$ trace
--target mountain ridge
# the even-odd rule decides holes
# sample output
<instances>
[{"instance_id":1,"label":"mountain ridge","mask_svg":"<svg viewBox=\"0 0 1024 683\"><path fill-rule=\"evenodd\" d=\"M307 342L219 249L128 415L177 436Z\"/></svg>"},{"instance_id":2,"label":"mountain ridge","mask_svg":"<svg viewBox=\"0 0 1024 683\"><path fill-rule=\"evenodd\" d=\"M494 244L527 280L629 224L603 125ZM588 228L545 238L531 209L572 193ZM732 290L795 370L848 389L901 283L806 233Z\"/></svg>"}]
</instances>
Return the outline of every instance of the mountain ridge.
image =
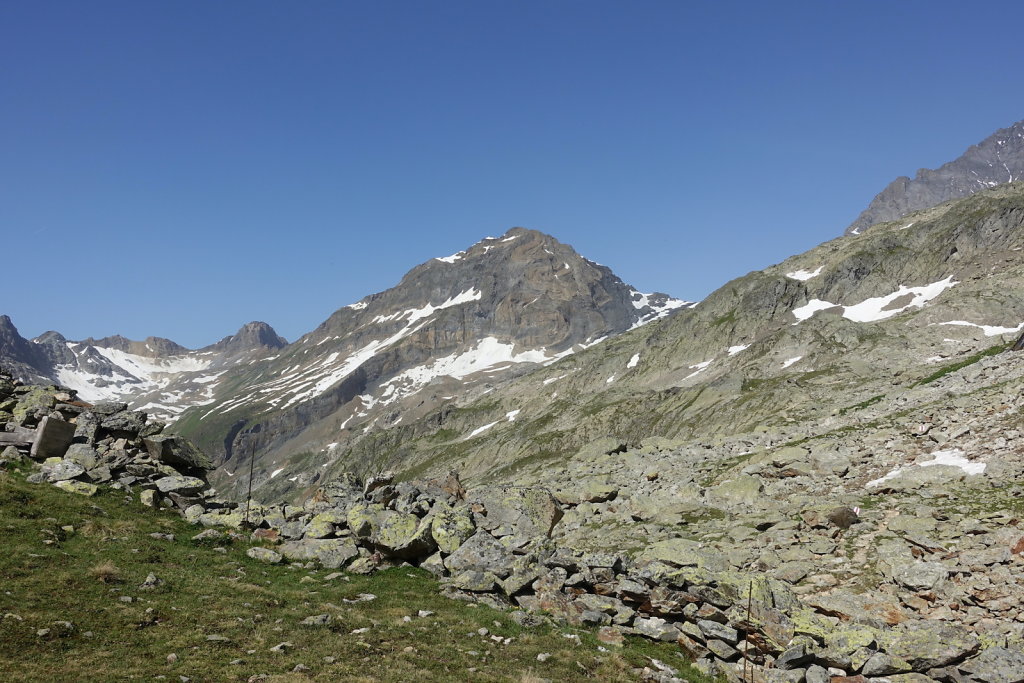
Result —
<instances>
[{"instance_id":1,"label":"mountain ridge","mask_svg":"<svg viewBox=\"0 0 1024 683\"><path fill-rule=\"evenodd\" d=\"M971 146L959 157L935 169L920 168L913 179L903 176L896 178L873 199L869 205L845 231L846 235L857 234L872 225L902 218L911 212L931 207L952 199L960 198L997 185L1024 179L1024 119L997 131L977 144Z\"/></svg>"}]
</instances>

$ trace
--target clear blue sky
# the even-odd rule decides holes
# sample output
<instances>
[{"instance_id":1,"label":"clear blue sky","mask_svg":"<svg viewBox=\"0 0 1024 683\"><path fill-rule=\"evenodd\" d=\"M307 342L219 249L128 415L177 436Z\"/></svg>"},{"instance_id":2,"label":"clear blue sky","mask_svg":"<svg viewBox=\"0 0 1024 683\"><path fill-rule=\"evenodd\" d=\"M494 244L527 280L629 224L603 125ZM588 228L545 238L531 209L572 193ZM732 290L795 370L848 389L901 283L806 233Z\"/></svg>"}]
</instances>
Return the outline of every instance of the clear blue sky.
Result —
<instances>
[{"instance_id":1,"label":"clear blue sky","mask_svg":"<svg viewBox=\"0 0 1024 683\"><path fill-rule=\"evenodd\" d=\"M193 348L211 343L252 319L266 320L290 340L312 329L338 307L391 286L412 266L520 225L551 233L640 289L699 299L728 280L836 237L892 178L949 161L997 129L1024 118L1024 2L605 2L596 0L383 2L303 1L139 2L0 1L0 232L4 291L0 306L27 337L55 328L73 339L119 333L134 338L163 335Z\"/></svg>"}]
</instances>

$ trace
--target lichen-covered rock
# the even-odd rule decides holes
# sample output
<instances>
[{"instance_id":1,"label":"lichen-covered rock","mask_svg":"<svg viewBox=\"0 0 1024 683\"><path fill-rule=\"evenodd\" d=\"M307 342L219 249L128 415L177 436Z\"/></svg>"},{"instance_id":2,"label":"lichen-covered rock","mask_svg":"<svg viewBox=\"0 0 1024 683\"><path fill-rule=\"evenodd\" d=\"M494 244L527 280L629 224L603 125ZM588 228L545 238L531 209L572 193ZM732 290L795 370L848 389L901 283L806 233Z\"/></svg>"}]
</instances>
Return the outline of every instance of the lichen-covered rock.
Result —
<instances>
[{"instance_id":1,"label":"lichen-covered rock","mask_svg":"<svg viewBox=\"0 0 1024 683\"><path fill-rule=\"evenodd\" d=\"M709 548L698 542L682 538L672 538L652 544L637 556L639 561L659 561L677 567L690 567L705 568L713 571L726 569L730 565L724 554Z\"/></svg>"},{"instance_id":2,"label":"lichen-covered rock","mask_svg":"<svg viewBox=\"0 0 1024 683\"><path fill-rule=\"evenodd\" d=\"M737 475L730 480L708 489L708 497L730 506L749 506L754 504L761 498L764 491L764 485L759 478L749 475Z\"/></svg>"},{"instance_id":3,"label":"lichen-covered rock","mask_svg":"<svg viewBox=\"0 0 1024 683\"><path fill-rule=\"evenodd\" d=\"M452 508L445 506L439 506L434 513L431 523L431 534L439 550L449 554L455 551L458 547L475 533L475 524L467 507Z\"/></svg>"},{"instance_id":4,"label":"lichen-covered rock","mask_svg":"<svg viewBox=\"0 0 1024 683\"><path fill-rule=\"evenodd\" d=\"M419 519L416 515L390 510L386 510L377 517L378 523L371 538L373 545L387 556L405 560L422 559L433 553L437 546L431 534L431 519Z\"/></svg>"},{"instance_id":5,"label":"lichen-covered rock","mask_svg":"<svg viewBox=\"0 0 1024 683\"><path fill-rule=\"evenodd\" d=\"M359 503L349 508L347 515L347 522L350 530L359 538L369 538L373 535L375 530L379 525L379 517L384 511L384 506L379 504L373 504Z\"/></svg>"},{"instance_id":6,"label":"lichen-covered rock","mask_svg":"<svg viewBox=\"0 0 1024 683\"><path fill-rule=\"evenodd\" d=\"M344 566L359 555L358 548L351 539L324 539L304 538L304 539L284 542L279 548L280 553L289 560L298 561L316 560L324 567L328 569L337 569Z\"/></svg>"},{"instance_id":7,"label":"lichen-covered rock","mask_svg":"<svg viewBox=\"0 0 1024 683\"><path fill-rule=\"evenodd\" d=\"M485 531L479 529L475 534L444 560L445 567L454 574L471 569L476 569L493 573L500 578L504 578L509 575L513 558L510 552L498 541Z\"/></svg>"},{"instance_id":8,"label":"lichen-covered rock","mask_svg":"<svg viewBox=\"0 0 1024 683\"><path fill-rule=\"evenodd\" d=\"M499 535L516 535L528 538L548 537L556 524L563 517L563 511L549 491L540 488L510 487L479 487L467 493L467 502L483 507L485 513L477 518L478 525L489 531L494 531Z\"/></svg>"},{"instance_id":9,"label":"lichen-covered rock","mask_svg":"<svg viewBox=\"0 0 1024 683\"><path fill-rule=\"evenodd\" d=\"M232 511L224 510L219 510L215 512L200 514L198 521L204 526L211 527L220 526L237 529L241 528L245 520L244 510L236 510Z\"/></svg>"},{"instance_id":10,"label":"lichen-covered rock","mask_svg":"<svg viewBox=\"0 0 1024 683\"><path fill-rule=\"evenodd\" d=\"M1024 683L1024 652L1000 647L992 647L983 651L977 656L959 665L959 670L971 676L971 679L983 683Z\"/></svg>"},{"instance_id":11,"label":"lichen-covered rock","mask_svg":"<svg viewBox=\"0 0 1024 683\"><path fill-rule=\"evenodd\" d=\"M312 538L326 538L334 535L339 527L343 527L347 523L346 516L339 510L330 510L315 515L310 520L305 527L303 533L305 537Z\"/></svg>"},{"instance_id":12,"label":"lichen-covered rock","mask_svg":"<svg viewBox=\"0 0 1024 683\"><path fill-rule=\"evenodd\" d=\"M53 463L48 462L43 465L42 471L48 481L53 482L58 482L73 479L82 475L85 473L85 468L75 462L68 460L61 460Z\"/></svg>"},{"instance_id":13,"label":"lichen-covered rock","mask_svg":"<svg viewBox=\"0 0 1024 683\"><path fill-rule=\"evenodd\" d=\"M457 574L451 578L449 583L452 587L471 592L489 592L494 590L496 585L496 577L490 572L485 572L469 569Z\"/></svg>"},{"instance_id":14,"label":"lichen-covered rock","mask_svg":"<svg viewBox=\"0 0 1024 683\"><path fill-rule=\"evenodd\" d=\"M65 491L91 497L97 493L98 487L94 484L73 480L61 480L53 485Z\"/></svg>"},{"instance_id":15,"label":"lichen-covered rock","mask_svg":"<svg viewBox=\"0 0 1024 683\"><path fill-rule=\"evenodd\" d=\"M259 547L251 547L246 552L247 556L253 559L270 564L279 564L283 559L281 554L270 549Z\"/></svg>"},{"instance_id":16,"label":"lichen-covered rock","mask_svg":"<svg viewBox=\"0 0 1024 683\"><path fill-rule=\"evenodd\" d=\"M175 476L168 476L158 479L155 484L161 493L170 493L172 492L186 495L198 493L207 488L207 483L200 478L177 475Z\"/></svg>"},{"instance_id":17,"label":"lichen-covered rock","mask_svg":"<svg viewBox=\"0 0 1024 683\"><path fill-rule=\"evenodd\" d=\"M907 662L912 666L914 671L921 672L959 662L978 651L980 647L980 642L977 637L962 627L952 624L936 621L909 621L901 624L881 635L880 642L886 652Z\"/></svg>"},{"instance_id":18,"label":"lichen-covered rock","mask_svg":"<svg viewBox=\"0 0 1024 683\"><path fill-rule=\"evenodd\" d=\"M56 405L55 394L58 388L51 386L32 386L20 396L12 412L15 422L25 425L38 410L50 410Z\"/></svg>"}]
</instances>

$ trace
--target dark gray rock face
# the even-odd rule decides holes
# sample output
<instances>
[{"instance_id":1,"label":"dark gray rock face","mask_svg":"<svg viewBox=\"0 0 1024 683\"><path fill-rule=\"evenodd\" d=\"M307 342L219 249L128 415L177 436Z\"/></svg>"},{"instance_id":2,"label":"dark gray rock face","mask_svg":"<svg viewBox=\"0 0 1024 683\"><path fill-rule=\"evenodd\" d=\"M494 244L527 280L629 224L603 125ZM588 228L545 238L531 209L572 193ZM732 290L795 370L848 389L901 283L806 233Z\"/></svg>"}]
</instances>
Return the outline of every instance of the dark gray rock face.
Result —
<instances>
[{"instance_id":1,"label":"dark gray rock face","mask_svg":"<svg viewBox=\"0 0 1024 683\"><path fill-rule=\"evenodd\" d=\"M204 348L203 351L211 351L232 354L258 349L278 349L287 345L287 340L276 333L272 327L265 322L255 321L246 324L236 333L225 338L215 344Z\"/></svg>"},{"instance_id":2,"label":"dark gray rock face","mask_svg":"<svg viewBox=\"0 0 1024 683\"><path fill-rule=\"evenodd\" d=\"M0 315L0 363L17 377L25 381L38 381L45 382L49 380L47 372L49 364L45 355L40 347L32 344L20 335L10 318L6 315Z\"/></svg>"},{"instance_id":3,"label":"dark gray rock face","mask_svg":"<svg viewBox=\"0 0 1024 683\"><path fill-rule=\"evenodd\" d=\"M1000 184L1024 179L1024 121L1020 121L1007 128L999 130L978 144L970 147L958 158L936 169L920 169L913 179L903 176L896 179L874 198L870 204L846 230L844 234L856 234L874 224L898 219L914 211L931 207L951 199L961 198Z\"/></svg>"}]
</instances>

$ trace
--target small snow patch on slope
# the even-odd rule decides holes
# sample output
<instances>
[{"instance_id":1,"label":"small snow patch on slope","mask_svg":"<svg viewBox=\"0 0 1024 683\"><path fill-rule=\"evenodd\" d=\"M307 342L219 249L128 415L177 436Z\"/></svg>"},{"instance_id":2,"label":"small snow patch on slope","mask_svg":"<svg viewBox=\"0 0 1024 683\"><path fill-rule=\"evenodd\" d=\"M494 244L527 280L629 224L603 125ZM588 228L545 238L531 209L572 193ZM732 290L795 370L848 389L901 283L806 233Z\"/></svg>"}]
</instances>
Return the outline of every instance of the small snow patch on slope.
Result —
<instances>
[{"instance_id":1,"label":"small snow patch on slope","mask_svg":"<svg viewBox=\"0 0 1024 683\"><path fill-rule=\"evenodd\" d=\"M636 367L638 363L641 355L637 353L632 356L627 364L626 368L632 368Z\"/></svg>"},{"instance_id":2,"label":"small snow patch on slope","mask_svg":"<svg viewBox=\"0 0 1024 683\"><path fill-rule=\"evenodd\" d=\"M981 474L986 470L986 463L969 461L965 456L964 452L958 449L934 451L931 455L934 457L931 461L920 463L916 466L925 467L939 465L955 466L968 475ZM899 476L910 469L910 467L898 467L882 477L865 483L865 487L874 487Z\"/></svg>"},{"instance_id":3,"label":"small snow patch on slope","mask_svg":"<svg viewBox=\"0 0 1024 683\"><path fill-rule=\"evenodd\" d=\"M819 266L816 270L812 271L803 270L799 270L788 273L786 273L786 277L796 280L803 281L809 280L819 275L823 269L823 266Z\"/></svg>"},{"instance_id":4,"label":"small snow patch on slope","mask_svg":"<svg viewBox=\"0 0 1024 683\"><path fill-rule=\"evenodd\" d=\"M713 363L714 359L688 366L688 370L689 369L695 370L683 379L689 379L701 373L702 372Z\"/></svg>"},{"instance_id":5,"label":"small snow patch on slope","mask_svg":"<svg viewBox=\"0 0 1024 683\"><path fill-rule=\"evenodd\" d=\"M472 438L481 433L489 429L494 426L498 422L492 422L476 429L471 432L466 438L468 439Z\"/></svg>"},{"instance_id":6,"label":"small snow patch on slope","mask_svg":"<svg viewBox=\"0 0 1024 683\"><path fill-rule=\"evenodd\" d=\"M797 356L786 360L780 365L783 369L787 368L791 366L802 359L802 356Z\"/></svg>"},{"instance_id":7,"label":"small snow patch on slope","mask_svg":"<svg viewBox=\"0 0 1024 683\"><path fill-rule=\"evenodd\" d=\"M870 298L852 306L843 306L814 298L805 305L792 310L798 322L808 319L817 311L839 306L843 309L842 316L854 322L872 322L886 319L913 307L920 308L926 303L936 297L948 288L959 283L950 276L942 280L919 287L908 287L901 285L898 290L885 296ZM888 308L892 303L909 296L909 301L895 308Z\"/></svg>"},{"instance_id":8,"label":"small snow patch on slope","mask_svg":"<svg viewBox=\"0 0 1024 683\"><path fill-rule=\"evenodd\" d=\"M456 253L449 256L443 257L436 257L435 260L447 263L452 264L459 260L463 258L466 252L464 251L460 251Z\"/></svg>"},{"instance_id":9,"label":"small snow patch on slope","mask_svg":"<svg viewBox=\"0 0 1024 683\"><path fill-rule=\"evenodd\" d=\"M749 348L750 344L744 345L738 345L729 347L727 350L729 356L733 356Z\"/></svg>"},{"instance_id":10,"label":"small snow patch on slope","mask_svg":"<svg viewBox=\"0 0 1024 683\"><path fill-rule=\"evenodd\" d=\"M1011 334L1019 332L1024 329L1024 322L1014 327L1006 327L982 325L965 321L949 321L947 322L935 323L939 325L960 326L974 327L982 330L985 336L995 336L1005 334Z\"/></svg>"},{"instance_id":11,"label":"small snow patch on slope","mask_svg":"<svg viewBox=\"0 0 1024 683\"><path fill-rule=\"evenodd\" d=\"M514 422L516 417L521 411L518 409L506 412L506 417L509 422Z\"/></svg>"}]
</instances>

